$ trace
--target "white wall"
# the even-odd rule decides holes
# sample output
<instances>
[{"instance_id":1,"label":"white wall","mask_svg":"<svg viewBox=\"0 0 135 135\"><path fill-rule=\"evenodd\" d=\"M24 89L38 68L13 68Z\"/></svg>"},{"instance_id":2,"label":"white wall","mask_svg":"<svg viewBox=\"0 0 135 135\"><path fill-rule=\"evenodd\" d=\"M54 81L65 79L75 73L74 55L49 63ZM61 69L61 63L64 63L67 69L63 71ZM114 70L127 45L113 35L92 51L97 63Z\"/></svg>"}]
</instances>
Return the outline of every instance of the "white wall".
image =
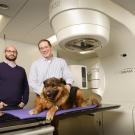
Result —
<instances>
[{"instance_id":1,"label":"white wall","mask_svg":"<svg viewBox=\"0 0 135 135\"><path fill-rule=\"evenodd\" d=\"M134 52L135 48L135 37L127 28L123 26L118 23L117 25L112 25L111 33L110 46L107 46L111 48L110 51L111 51L110 55L106 56L100 56L101 61L104 68L105 73L106 77L106 89L104 95L104 101L109 102L114 101L112 102L121 103L135 103L135 97L134 99L135 89L135 65L135 60L134 62L135 54ZM126 53L127 55L128 56L124 57L121 55L123 54Z\"/></svg>"}]
</instances>

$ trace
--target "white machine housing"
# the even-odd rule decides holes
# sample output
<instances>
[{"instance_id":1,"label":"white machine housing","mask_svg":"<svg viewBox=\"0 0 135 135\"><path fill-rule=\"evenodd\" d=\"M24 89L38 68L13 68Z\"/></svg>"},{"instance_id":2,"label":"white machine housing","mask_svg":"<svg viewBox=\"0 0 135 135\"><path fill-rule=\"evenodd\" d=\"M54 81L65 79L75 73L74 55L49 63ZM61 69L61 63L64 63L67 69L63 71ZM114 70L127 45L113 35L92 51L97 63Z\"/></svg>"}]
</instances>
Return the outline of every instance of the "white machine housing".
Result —
<instances>
[{"instance_id":1,"label":"white machine housing","mask_svg":"<svg viewBox=\"0 0 135 135\"><path fill-rule=\"evenodd\" d=\"M70 51L74 51L76 52L94 50L104 47L109 41L110 27L110 23L108 17L104 14L98 11L92 9L88 7L82 5L81 2L84 0L67 0L69 1L61 0L52 0L50 3L49 11L50 23L56 35L58 42L61 47ZM87 2L89 0L85 0L87 4Z\"/></svg>"},{"instance_id":2,"label":"white machine housing","mask_svg":"<svg viewBox=\"0 0 135 135\"><path fill-rule=\"evenodd\" d=\"M92 91L93 92L101 96L102 97L103 97L105 88L105 76L104 71L100 62L98 62L94 64L91 68L91 69L88 74L89 78L88 77L89 83L89 87Z\"/></svg>"},{"instance_id":3,"label":"white machine housing","mask_svg":"<svg viewBox=\"0 0 135 135\"><path fill-rule=\"evenodd\" d=\"M73 80L74 79L73 85L79 87L81 89L88 89L87 73L87 67L83 65L70 65L69 67L73 76Z\"/></svg>"}]
</instances>

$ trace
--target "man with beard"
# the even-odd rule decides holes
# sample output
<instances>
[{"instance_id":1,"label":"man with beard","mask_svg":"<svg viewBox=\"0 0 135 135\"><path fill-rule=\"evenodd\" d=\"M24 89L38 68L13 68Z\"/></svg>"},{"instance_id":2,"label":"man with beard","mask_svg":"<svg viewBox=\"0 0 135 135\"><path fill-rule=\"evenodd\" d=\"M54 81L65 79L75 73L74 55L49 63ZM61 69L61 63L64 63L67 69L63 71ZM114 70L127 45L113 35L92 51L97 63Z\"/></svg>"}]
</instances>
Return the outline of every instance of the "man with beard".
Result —
<instances>
[{"instance_id":1,"label":"man with beard","mask_svg":"<svg viewBox=\"0 0 135 135\"><path fill-rule=\"evenodd\" d=\"M29 98L29 88L26 73L24 69L25 68L19 67L21 66L16 65L15 61L17 58L18 53L16 48L14 46L10 46L5 48L5 59L4 61L0 63L0 110L4 110L19 109L23 108L27 103Z\"/></svg>"}]
</instances>

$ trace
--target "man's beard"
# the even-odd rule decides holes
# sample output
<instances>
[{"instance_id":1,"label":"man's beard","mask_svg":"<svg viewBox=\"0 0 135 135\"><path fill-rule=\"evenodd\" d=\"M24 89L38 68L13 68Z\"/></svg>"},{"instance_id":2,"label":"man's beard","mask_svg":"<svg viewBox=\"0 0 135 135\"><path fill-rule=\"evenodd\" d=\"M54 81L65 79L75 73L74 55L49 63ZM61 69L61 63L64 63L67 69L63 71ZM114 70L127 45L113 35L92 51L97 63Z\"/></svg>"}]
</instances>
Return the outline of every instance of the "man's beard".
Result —
<instances>
[{"instance_id":1,"label":"man's beard","mask_svg":"<svg viewBox=\"0 0 135 135\"><path fill-rule=\"evenodd\" d=\"M16 57L12 58L5 56L7 60L12 61L14 61L18 58Z\"/></svg>"}]
</instances>

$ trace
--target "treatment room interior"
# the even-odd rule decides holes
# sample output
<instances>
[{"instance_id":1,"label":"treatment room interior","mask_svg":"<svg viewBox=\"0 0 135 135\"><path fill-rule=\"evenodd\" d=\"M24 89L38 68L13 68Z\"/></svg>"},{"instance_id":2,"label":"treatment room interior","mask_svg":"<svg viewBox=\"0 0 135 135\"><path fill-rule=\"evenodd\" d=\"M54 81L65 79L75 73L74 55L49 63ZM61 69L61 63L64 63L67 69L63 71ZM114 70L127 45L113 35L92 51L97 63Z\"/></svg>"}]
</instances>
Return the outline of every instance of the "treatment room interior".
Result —
<instances>
[{"instance_id":1,"label":"treatment room interior","mask_svg":"<svg viewBox=\"0 0 135 135\"><path fill-rule=\"evenodd\" d=\"M75 7L75 4L79 5L79 9L81 8L85 8L89 10L93 10L101 13L106 16L109 20L109 33L106 45L98 48L98 49L95 48L88 53L82 54L76 51L70 51L60 46L58 41L53 42L51 37L58 33L56 28L55 33L52 27L54 25L49 19L49 3L54 1L57 8L57 4L63 4L65 0L0 0L0 4L7 4L9 8L0 7L0 14L4 15L4 18L0 20L0 62L2 62L4 58L4 48L8 45L16 45L18 52L18 57L16 63L21 66L25 68L28 77L29 76L29 72L32 62L41 57L41 56L37 47L37 42L43 38L49 39L53 44L53 55L64 58L70 66L73 65L80 65L86 66L87 72L86 80L87 78L88 87L83 89L82 87L82 92L84 93L85 97L89 97L91 91L97 90L102 96L102 104L116 104L122 106L119 108L105 111L101 111L94 113L91 115L83 115L60 120L59 127L59 135L119 135L135 135L135 66L135 1L133 0L68 0L66 4L70 6L71 2ZM31 88L30 93L29 101L25 108L32 108L34 105L35 95ZM95 72L98 73L98 77L96 81L91 77ZM57 14L53 16L52 21L57 15ZM65 20L61 20L61 22Z\"/></svg>"}]
</instances>

